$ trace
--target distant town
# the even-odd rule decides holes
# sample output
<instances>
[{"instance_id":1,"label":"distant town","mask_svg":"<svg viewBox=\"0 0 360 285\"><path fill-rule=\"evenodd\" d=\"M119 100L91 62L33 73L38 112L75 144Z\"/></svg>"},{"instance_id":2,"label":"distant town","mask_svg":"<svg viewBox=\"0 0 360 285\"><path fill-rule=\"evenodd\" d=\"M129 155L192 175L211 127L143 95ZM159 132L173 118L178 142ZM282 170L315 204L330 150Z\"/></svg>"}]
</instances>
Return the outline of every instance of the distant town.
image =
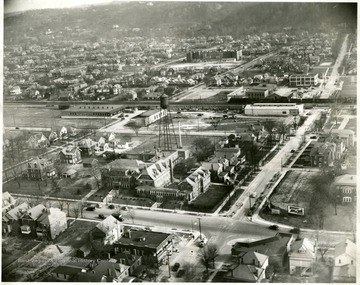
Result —
<instances>
[{"instance_id":1,"label":"distant town","mask_svg":"<svg viewBox=\"0 0 360 285\"><path fill-rule=\"evenodd\" d=\"M308 28L284 24L268 29L251 26L240 36L230 33L208 35L213 23L191 24L196 33L191 36L173 36L175 27L165 31L154 27L125 26L113 20L104 34L93 33L81 15L113 11L139 11L137 17L151 21L156 7L177 13L186 11L187 2L171 9L171 2L144 2L138 3L107 4L56 10L35 10L37 17L30 19L31 11L5 15L3 85L2 236L2 282L183 282L356 283L356 242L357 52L356 18L346 17L335 23ZM64 21L62 26L46 25L56 11L62 11L60 17L76 17L76 22ZM200 9L211 7L231 17L226 7L216 2L199 4ZM231 3L248 9L259 8L261 4ZM190 31L179 23L175 30ZM335 4L346 11L348 3Z\"/></svg>"}]
</instances>

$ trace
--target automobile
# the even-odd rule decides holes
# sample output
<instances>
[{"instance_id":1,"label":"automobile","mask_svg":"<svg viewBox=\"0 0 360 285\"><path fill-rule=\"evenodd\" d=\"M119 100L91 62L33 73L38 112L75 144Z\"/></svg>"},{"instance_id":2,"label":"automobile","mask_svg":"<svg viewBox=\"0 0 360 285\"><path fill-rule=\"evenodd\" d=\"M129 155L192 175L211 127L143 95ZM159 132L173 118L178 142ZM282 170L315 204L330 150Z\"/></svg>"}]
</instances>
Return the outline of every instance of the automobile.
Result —
<instances>
[{"instance_id":1,"label":"automobile","mask_svg":"<svg viewBox=\"0 0 360 285\"><path fill-rule=\"evenodd\" d=\"M310 136L310 139L317 139L317 136L313 135L314 136Z\"/></svg>"},{"instance_id":2,"label":"automobile","mask_svg":"<svg viewBox=\"0 0 360 285\"><path fill-rule=\"evenodd\" d=\"M278 230L279 229L278 225L272 225L268 227L270 228L268 229L274 230Z\"/></svg>"},{"instance_id":3,"label":"automobile","mask_svg":"<svg viewBox=\"0 0 360 285\"><path fill-rule=\"evenodd\" d=\"M196 115L199 116L199 117L204 115L200 113Z\"/></svg>"},{"instance_id":4,"label":"automobile","mask_svg":"<svg viewBox=\"0 0 360 285\"><path fill-rule=\"evenodd\" d=\"M89 211L94 211L95 210L95 206L89 206L84 210Z\"/></svg>"},{"instance_id":5,"label":"automobile","mask_svg":"<svg viewBox=\"0 0 360 285\"><path fill-rule=\"evenodd\" d=\"M150 227L145 227L144 230L147 231L152 231Z\"/></svg>"},{"instance_id":6,"label":"automobile","mask_svg":"<svg viewBox=\"0 0 360 285\"><path fill-rule=\"evenodd\" d=\"M291 153L295 153L295 150L293 149L292 148Z\"/></svg>"},{"instance_id":7,"label":"automobile","mask_svg":"<svg viewBox=\"0 0 360 285\"><path fill-rule=\"evenodd\" d=\"M117 214L113 214L111 215L119 221L122 222L124 220L122 216L123 215Z\"/></svg>"},{"instance_id":8,"label":"automobile","mask_svg":"<svg viewBox=\"0 0 360 285\"><path fill-rule=\"evenodd\" d=\"M223 264L221 268L223 270L229 270L229 269L231 266L231 264Z\"/></svg>"},{"instance_id":9,"label":"automobile","mask_svg":"<svg viewBox=\"0 0 360 285\"><path fill-rule=\"evenodd\" d=\"M300 234L300 228L294 228L292 229L288 232L296 234Z\"/></svg>"},{"instance_id":10,"label":"automobile","mask_svg":"<svg viewBox=\"0 0 360 285\"><path fill-rule=\"evenodd\" d=\"M129 209L125 206L124 205L121 209L121 210L126 211Z\"/></svg>"},{"instance_id":11,"label":"automobile","mask_svg":"<svg viewBox=\"0 0 360 285\"><path fill-rule=\"evenodd\" d=\"M110 209L114 209L116 207L112 204L111 204L107 207Z\"/></svg>"},{"instance_id":12,"label":"automobile","mask_svg":"<svg viewBox=\"0 0 360 285\"><path fill-rule=\"evenodd\" d=\"M176 272L179 268L180 266L180 264L176 262L173 266L172 269L172 271Z\"/></svg>"},{"instance_id":13,"label":"automobile","mask_svg":"<svg viewBox=\"0 0 360 285\"><path fill-rule=\"evenodd\" d=\"M184 269L180 269L180 271L179 269L176 275L176 277L181 277L185 274L185 270Z\"/></svg>"},{"instance_id":14,"label":"automobile","mask_svg":"<svg viewBox=\"0 0 360 285\"><path fill-rule=\"evenodd\" d=\"M104 214L100 214L99 213L98 218L103 219L105 219L105 215Z\"/></svg>"},{"instance_id":15,"label":"automobile","mask_svg":"<svg viewBox=\"0 0 360 285\"><path fill-rule=\"evenodd\" d=\"M255 193L253 193L249 196L252 198L256 198L257 196L257 194Z\"/></svg>"}]
</instances>

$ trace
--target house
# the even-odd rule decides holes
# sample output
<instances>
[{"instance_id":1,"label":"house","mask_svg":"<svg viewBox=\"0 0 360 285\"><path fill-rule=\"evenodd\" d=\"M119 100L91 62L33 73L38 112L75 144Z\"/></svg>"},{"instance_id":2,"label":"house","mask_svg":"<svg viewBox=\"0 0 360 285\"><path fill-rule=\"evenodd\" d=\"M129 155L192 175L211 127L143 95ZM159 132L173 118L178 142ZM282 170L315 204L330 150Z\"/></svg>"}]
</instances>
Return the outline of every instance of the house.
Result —
<instances>
[{"instance_id":1,"label":"house","mask_svg":"<svg viewBox=\"0 0 360 285\"><path fill-rule=\"evenodd\" d=\"M83 167L86 168L92 168L96 167L99 163L99 161L97 159L89 157L82 159L83 163Z\"/></svg>"},{"instance_id":2,"label":"house","mask_svg":"<svg viewBox=\"0 0 360 285\"><path fill-rule=\"evenodd\" d=\"M145 231L141 230L133 231L130 229L124 233L124 234L114 245L118 252L125 252L136 255L145 256L153 258L154 262L159 265L164 264L167 260L167 256L168 252L172 250L173 243L172 242L172 235L167 233L158 232L152 231Z\"/></svg>"},{"instance_id":3,"label":"house","mask_svg":"<svg viewBox=\"0 0 360 285\"><path fill-rule=\"evenodd\" d=\"M310 276L313 274L315 259L316 261L316 248L314 244L307 238L304 238L294 241L290 248L288 255L289 263L289 270L290 274L293 274L303 276Z\"/></svg>"},{"instance_id":4,"label":"house","mask_svg":"<svg viewBox=\"0 0 360 285\"><path fill-rule=\"evenodd\" d=\"M77 146L81 152L81 156L84 157L89 157L94 155L95 151L96 142L89 138L85 138L78 142Z\"/></svg>"},{"instance_id":5,"label":"house","mask_svg":"<svg viewBox=\"0 0 360 285\"><path fill-rule=\"evenodd\" d=\"M16 199L15 199L11 196L9 192L6 192L2 193L2 211L3 213L13 208L14 208L15 202L16 204Z\"/></svg>"},{"instance_id":6,"label":"house","mask_svg":"<svg viewBox=\"0 0 360 285\"><path fill-rule=\"evenodd\" d=\"M85 272L90 269L90 263L94 261L92 261L87 259L82 259L78 258L75 260L73 260L69 262L64 265L57 266L52 272L51 270L51 277L55 280L64 282L68 281L69 282L73 281L73 282L77 280L77 276L80 272L85 271Z\"/></svg>"},{"instance_id":7,"label":"house","mask_svg":"<svg viewBox=\"0 0 360 285\"><path fill-rule=\"evenodd\" d=\"M184 190L189 190L191 193L191 199L194 199L202 193L205 193L209 188L211 184L211 176L210 171L205 168L201 166L197 168L190 170L190 175L183 180L183 181L179 183L179 189Z\"/></svg>"},{"instance_id":8,"label":"house","mask_svg":"<svg viewBox=\"0 0 360 285\"><path fill-rule=\"evenodd\" d=\"M121 282L125 278L129 276L129 266L124 265L120 263L115 263L110 261L102 260L100 262L97 260L90 263L88 270L81 270L76 276L76 281L79 282Z\"/></svg>"},{"instance_id":9,"label":"house","mask_svg":"<svg viewBox=\"0 0 360 285\"><path fill-rule=\"evenodd\" d=\"M37 224L36 220L41 216L46 209L45 205L40 204L27 210L20 219L20 224L21 224L20 228L23 235L31 236L31 237L35 238L37 237L36 232Z\"/></svg>"},{"instance_id":10,"label":"house","mask_svg":"<svg viewBox=\"0 0 360 285\"><path fill-rule=\"evenodd\" d=\"M62 149L59 154L61 163L70 164L76 164L81 162L81 154L79 148L76 147L71 145Z\"/></svg>"},{"instance_id":11,"label":"house","mask_svg":"<svg viewBox=\"0 0 360 285\"><path fill-rule=\"evenodd\" d=\"M141 265L142 261L142 256L137 255L133 255L129 253L125 252L121 252L117 253L117 248L115 248L116 252L114 256L111 257L110 261L111 261L122 264L128 266L129 266L129 275L133 275L136 269Z\"/></svg>"},{"instance_id":12,"label":"house","mask_svg":"<svg viewBox=\"0 0 360 285\"><path fill-rule=\"evenodd\" d=\"M211 175L211 181L216 181L218 178L220 174L228 165L227 166L228 162L227 159L220 159L215 157L211 159L210 160L201 162L201 166L206 169L210 171Z\"/></svg>"},{"instance_id":13,"label":"house","mask_svg":"<svg viewBox=\"0 0 360 285\"><path fill-rule=\"evenodd\" d=\"M333 277L332 275L333 282L350 283L356 283L356 255L357 249L355 243L348 239L347 239L335 245L334 258Z\"/></svg>"},{"instance_id":14,"label":"house","mask_svg":"<svg viewBox=\"0 0 360 285\"><path fill-rule=\"evenodd\" d=\"M66 127L62 127L59 132L59 137L61 140L65 140L68 139L68 132Z\"/></svg>"},{"instance_id":15,"label":"house","mask_svg":"<svg viewBox=\"0 0 360 285\"><path fill-rule=\"evenodd\" d=\"M239 260L239 264L230 267L229 271L224 275L224 281L229 282L241 282L260 283L265 277L266 269L268 266L268 256L257 252L250 251L242 255Z\"/></svg>"},{"instance_id":16,"label":"house","mask_svg":"<svg viewBox=\"0 0 360 285\"><path fill-rule=\"evenodd\" d=\"M80 258L84 258L88 255L89 255L92 249L92 245L90 243L86 243L78 249L76 253L76 256Z\"/></svg>"},{"instance_id":17,"label":"house","mask_svg":"<svg viewBox=\"0 0 360 285\"><path fill-rule=\"evenodd\" d=\"M124 229L120 222L115 218L111 215L105 219L96 225L96 226L91 232L92 237L95 239L100 239L104 245L112 245L122 237Z\"/></svg>"},{"instance_id":18,"label":"house","mask_svg":"<svg viewBox=\"0 0 360 285\"><path fill-rule=\"evenodd\" d=\"M118 159L111 162L105 166L100 169L102 183L107 187L111 187L116 190L123 189L134 189L137 184L137 180L140 174L140 167L145 164L142 161L133 159Z\"/></svg>"},{"instance_id":19,"label":"house","mask_svg":"<svg viewBox=\"0 0 360 285\"><path fill-rule=\"evenodd\" d=\"M345 174L340 176L336 177L333 183L336 192L336 196L339 203L345 204L350 203L352 204L356 202L356 189L357 185L356 180L356 175Z\"/></svg>"},{"instance_id":20,"label":"house","mask_svg":"<svg viewBox=\"0 0 360 285\"><path fill-rule=\"evenodd\" d=\"M269 257L269 265L275 268L283 268L285 265L285 261L290 250L290 246L294 240L293 234L283 233L277 233L276 235L268 238L265 238L253 241L236 242L233 246L231 250L232 256L238 260L246 253L250 251L256 252L260 253Z\"/></svg>"},{"instance_id":21,"label":"house","mask_svg":"<svg viewBox=\"0 0 360 285\"><path fill-rule=\"evenodd\" d=\"M37 157L27 163L27 175L28 179L33 180L43 180L46 178L51 178L55 176L56 172L54 168L54 162L51 160L45 158Z\"/></svg>"},{"instance_id":22,"label":"house","mask_svg":"<svg viewBox=\"0 0 360 285\"><path fill-rule=\"evenodd\" d=\"M36 232L38 238L46 238L53 241L56 237L67 229L67 220L66 213L57 208L50 207L49 209L45 208L40 216L36 220L37 223Z\"/></svg>"},{"instance_id":23,"label":"house","mask_svg":"<svg viewBox=\"0 0 360 285\"><path fill-rule=\"evenodd\" d=\"M67 134L71 137L73 137L77 135L78 133L77 129L74 127L68 127L67 130Z\"/></svg>"},{"instance_id":24,"label":"house","mask_svg":"<svg viewBox=\"0 0 360 285\"><path fill-rule=\"evenodd\" d=\"M58 135L56 131L50 131L49 136L48 134L48 138L50 143L51 144L58 140Z\"/></svg>"},{"instance_id":25,"label":"house","mask_svg":"<svg viewBox=\"0 0 360 285\"><path fill-rule=\"evenodd\" d=\"M10 233L19 234L20 232L21 221L20 219L30 208L30 206L25 202L21 204L12 209L8 210L5 214L3 211L2 221L2 225L3 233Z\"/></svg>"},{"instance_id":26,"label":"house","mask_svg":"<svg viewBox=\"0 0 360 285\"><path fill-rule=\"evenodd\" d=\"M220 149L215 150L215 153L214 153L217 158L225 158L229 160L229 165L231 166L235 166L239 163L238 159L241 153L241 152L240 148L222 148Z\"/></svg>"},{"instance_id":27,"label":"house","mask_svg":"<svg viewBox=\"0 0 360 285\"><path fill-rule=\"evenodd\" d=\"M28 145L30 149L42 148L47 147L51 144L50 143L49 141L43 133L39 133L31 136L30 137L27 141L27 145Z\"/></svg>"},{"instance_id":28,"label":"house","mask_svg":"<svg viewBox=\"0 0 360 285\"><path fill-rule=\"evenodd\" d=\"M310 162L312 167L320 167L318 168L332 166L334 161L336 148L336 144L327 142L324 143L320 142L316 142L311 144L310 157Z\"/></svg>"}]
</instances>

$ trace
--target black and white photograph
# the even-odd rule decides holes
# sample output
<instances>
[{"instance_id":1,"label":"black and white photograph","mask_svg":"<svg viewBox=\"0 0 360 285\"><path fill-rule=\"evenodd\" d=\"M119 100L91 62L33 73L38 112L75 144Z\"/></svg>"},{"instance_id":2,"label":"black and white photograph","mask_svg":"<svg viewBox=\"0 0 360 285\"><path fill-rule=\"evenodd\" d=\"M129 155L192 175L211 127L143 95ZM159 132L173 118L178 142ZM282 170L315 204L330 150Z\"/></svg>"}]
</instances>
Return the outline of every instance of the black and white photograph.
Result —
<instances>
[{"instance_id":1,"label":"black and white photograph","mask_svg":"<svg viewBox=\"0 0 360 285\"><path fill-rule=\"evenodd\" d=\"M253 2L232 1L17 0L3 0L2 71L2 191L1 282L39 282L206 283L357 283L357 83L358 1Z\"/></svg>"}]
</instances>

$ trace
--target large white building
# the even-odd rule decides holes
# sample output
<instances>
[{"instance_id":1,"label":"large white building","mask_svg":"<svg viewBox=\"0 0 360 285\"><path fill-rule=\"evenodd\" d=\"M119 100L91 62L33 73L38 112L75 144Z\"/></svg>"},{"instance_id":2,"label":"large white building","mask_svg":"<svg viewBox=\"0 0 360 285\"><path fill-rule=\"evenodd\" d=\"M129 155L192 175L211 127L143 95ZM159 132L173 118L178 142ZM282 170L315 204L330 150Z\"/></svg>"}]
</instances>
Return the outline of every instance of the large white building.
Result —
<instances>
[{"instance_id":1,"label":"large white building","mask_svg":"<svg viewBox=\"0 0 360 285\"><path fill-rule=\"evenodd\" d=\"M289 77L289 86L293 87L297 87L310 86L317 85L319 82L318 74L294 74Z\"/></svg>"},{"instance_id":2,"label":"large white building","mask_svg":"<svg viewBox=\"0 0 360 285\"><path fill-rule=\"evenodd\" d=\"M250 105L246 105L244 112L245 115L254 116L290 116L288 115L296 116L302 113L303 113L303 104L296 105L295 103L257 103Z\"/></svg>"}]
</instances>

